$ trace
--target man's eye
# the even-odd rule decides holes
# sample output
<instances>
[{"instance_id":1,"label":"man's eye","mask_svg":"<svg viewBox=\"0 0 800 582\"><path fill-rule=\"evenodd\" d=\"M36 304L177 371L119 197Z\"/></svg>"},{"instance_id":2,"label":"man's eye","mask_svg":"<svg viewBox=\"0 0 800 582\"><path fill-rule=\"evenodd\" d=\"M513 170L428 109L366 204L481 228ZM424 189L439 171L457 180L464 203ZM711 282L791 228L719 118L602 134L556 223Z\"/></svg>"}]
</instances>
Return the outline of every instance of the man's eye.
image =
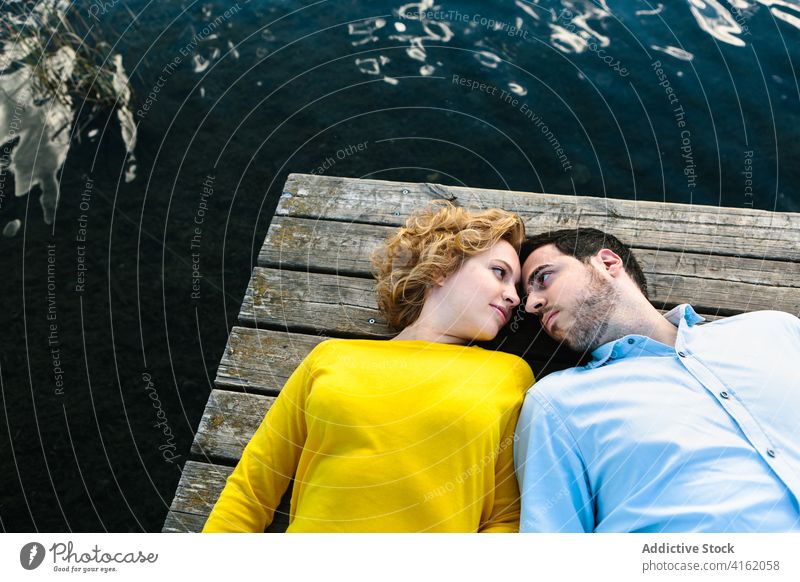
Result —
<instances>
[{"instance_id":1,"label":"man's eye","mask_svg":"<svg viewBox=\"0 0 800 582\"><path fill-rule=\"evenodd\" d=\"M551 274L550 272L541 272L536 275L531 284L529 288L540 289L546 287L549 281Z\"/></svg>"}]
</instances>

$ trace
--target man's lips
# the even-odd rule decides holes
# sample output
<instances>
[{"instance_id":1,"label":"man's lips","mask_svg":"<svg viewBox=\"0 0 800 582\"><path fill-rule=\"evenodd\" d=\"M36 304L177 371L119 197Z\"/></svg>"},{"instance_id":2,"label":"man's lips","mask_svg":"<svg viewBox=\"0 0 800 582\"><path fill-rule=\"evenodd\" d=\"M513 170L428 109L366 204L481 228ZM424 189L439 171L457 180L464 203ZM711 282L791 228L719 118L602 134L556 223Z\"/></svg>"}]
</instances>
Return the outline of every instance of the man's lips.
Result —
<instances>
[{"instance_id":1,"label":"man's lips","mask_svg":"<svg viewBox=\"0 0 800 582\"><path fill-rule=\"evenodd\" d=\"M491 308L492 307L500 314L502 318L504 323L508 320L509 314L508 310L493 304L491 304Z\"/></svg>"},{"instance_id":2,"label":"man's lips","mask_svg":"<svg viewBox=\"0 0 800 582\"><path fill-rule=\"evenodd\" d=\"M553 319L557 316L558 312L552 311L545 314L542 318L541 322L546 331L551 331L551 327Z\"/></svg>"}]
</instances>

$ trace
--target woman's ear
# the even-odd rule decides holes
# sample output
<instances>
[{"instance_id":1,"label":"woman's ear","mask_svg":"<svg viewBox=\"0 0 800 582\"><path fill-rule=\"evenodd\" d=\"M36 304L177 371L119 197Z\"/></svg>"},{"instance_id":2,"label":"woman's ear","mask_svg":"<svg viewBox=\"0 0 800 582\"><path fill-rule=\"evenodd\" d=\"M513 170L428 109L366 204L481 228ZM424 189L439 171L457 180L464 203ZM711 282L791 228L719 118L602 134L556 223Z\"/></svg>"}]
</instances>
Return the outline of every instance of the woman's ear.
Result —
<instances>
[{"instance_id":1,"label":"woman's ear","mask_svg":"<svg viewBox=\"0 0 800 582\"><path fill-rule=\"evenodd\" d=\"M429 274L430 280L427 286L430 288L442 287L446 280L446 276L441 268L437 267L434 267Z\"/></svg>"}]
</instances>

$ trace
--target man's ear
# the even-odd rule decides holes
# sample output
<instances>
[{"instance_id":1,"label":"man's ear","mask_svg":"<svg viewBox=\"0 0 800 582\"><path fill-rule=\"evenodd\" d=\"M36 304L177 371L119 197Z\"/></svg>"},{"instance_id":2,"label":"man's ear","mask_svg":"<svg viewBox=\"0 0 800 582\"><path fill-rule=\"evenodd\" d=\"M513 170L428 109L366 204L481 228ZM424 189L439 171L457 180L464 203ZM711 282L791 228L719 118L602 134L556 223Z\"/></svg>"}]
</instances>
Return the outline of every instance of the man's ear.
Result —
<instances>
[{"instance_id":1,"label":"man's ear","mask_svg":"<svg viewBox=\"0 0 800 582\"><path fill-rule=\"evenodd\" d=\"M624 266L620 257L610 249L605 248L598 251L595 257L599 262L601 267L613 277L615 277L624 272Z\"/></svg>"}]
</instances>

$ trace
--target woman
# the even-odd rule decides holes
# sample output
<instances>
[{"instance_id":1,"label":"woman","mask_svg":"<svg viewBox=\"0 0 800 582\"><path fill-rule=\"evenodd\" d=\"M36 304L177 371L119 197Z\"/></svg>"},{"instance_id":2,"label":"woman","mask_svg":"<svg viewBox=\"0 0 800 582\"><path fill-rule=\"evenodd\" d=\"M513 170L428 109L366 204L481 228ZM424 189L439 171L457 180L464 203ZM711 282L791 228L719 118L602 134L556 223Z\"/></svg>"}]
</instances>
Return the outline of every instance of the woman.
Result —
<instances>
[{"instance_id":1,"label":"woman","mask_svg":"<svg viewBox=\"0 0 800 582\"><path fill-rule=\"evenodd\" d=\"M520 301L515 288L521 271L517 253L525 231L517 215L497 209L471 213L449 205L415 213L373 258L380 309L391 326L401 331L393 340L327 340L316 347L292 375L246 448L202 531L264 531L291 479L295 478L288 531L429 532L518 531L519 495L513 467L513 432L524 393L533 382L532 372L522 358L466 345L471 341L493 339Z\"/></svg>"}]
</instances>

